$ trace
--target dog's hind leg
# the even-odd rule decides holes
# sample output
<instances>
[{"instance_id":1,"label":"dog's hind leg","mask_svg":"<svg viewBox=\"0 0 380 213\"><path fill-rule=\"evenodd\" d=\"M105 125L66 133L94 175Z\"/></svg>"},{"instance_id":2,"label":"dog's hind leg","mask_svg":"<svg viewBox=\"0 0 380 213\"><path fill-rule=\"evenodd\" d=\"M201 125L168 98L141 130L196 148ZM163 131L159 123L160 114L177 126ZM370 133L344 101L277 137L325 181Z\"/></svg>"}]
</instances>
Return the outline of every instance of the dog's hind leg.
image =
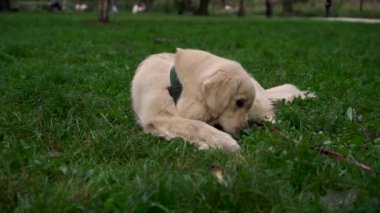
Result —
<instances>
[{"instance_id":1,"label":"dog's hind leg","mask_svg":"<svg viewBox=\"0 0 380 213\"><path fill-rule=\"evenodd\" d=\"M182 138L201 150L210 149L224 149L230 151L236 151L240 148L238 144L232 137L232 136L213 127L204 122L196 120L192 120L183 118L177 116L167 117L162 116L156 118L144 125L144 130L155 135L168 139L172 139L176 137Z\"/></svg>"},{"instance_id":2,"label":"dog's hind leg","mask_svg":"<svg viewBox=\"0 0 380 213\"><path fill-rule=\"evenodd\" d=\"M308 98L312 98L316 96L312 93L308 91L302 91L300 90L295 86L291 84L284 84L279 86L278 86L268 89L265 90L265 94L268 99L273 102L284 100L287 102L292 102L294 98L299 98L303 99Z\"/></svg>"},{"instance_id":3,"label":"dog's hind leg","mask_svg":"<svg viewBox=\"0 0 380 213\"><path fill-rule=\"evenodd\" d=\"M249 112L248 116L251 121L261 122L263 120L268 120L274 122L275 122L275 116L272 101L268 98L266 94L266 90L253 78L252 77L252 81L255 87L255 99Z\"/></svg>"},{"instance_id":4,"label":"dog's hind leg","mask_svg":"<svg viewBox=\"0 0 380 213\"><path fill-rule=\"evenodd\" d=\"M249 120L259 122L263 120L273 121L274 123L275 116L273 106L271 101L266 97L264 93L258 94L260 93L256 93L256 97L251 108L248 113Z\"/></svg>"},{"instance_id":5,"label":"dog's hind leg","mask_svg":"<svg viewBox=\"0 0 380 213\"><path fill-rule=\"evenodd\" d=\"M274 110L273 103L283 100L289 103L295 98L299 97L303 99L316 97L312 92L299 90L297 87L291 84L285 84L268 89L265 90L256 80L252 78L252 82L254 83L256 92L256 96L252 106L249 112L249 120L257 121L268 120L275 124L275 115Z\"/></svg>"}]
</instances>

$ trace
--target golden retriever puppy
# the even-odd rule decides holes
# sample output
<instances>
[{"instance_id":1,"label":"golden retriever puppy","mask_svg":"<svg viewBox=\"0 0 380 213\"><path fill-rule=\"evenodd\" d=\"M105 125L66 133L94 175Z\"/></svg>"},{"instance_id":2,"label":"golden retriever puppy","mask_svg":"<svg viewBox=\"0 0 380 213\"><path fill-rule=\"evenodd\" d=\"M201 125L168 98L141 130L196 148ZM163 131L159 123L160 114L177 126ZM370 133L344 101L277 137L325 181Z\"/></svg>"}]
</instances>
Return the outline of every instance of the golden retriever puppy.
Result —
<instances>
[{"instance_id":1,"label":"golden retriever puppy","mask_svg":"<svg viewBox=\"0 0 380 213\"><path fill-rule=\"evenodd\" d=\"M231 151L239 150L239 145L232 136L239 133L243 129L247 127L248 120L260 120L265 119L274 121L272 102L283 99L290 101L296 96L305 97L305 92L298 90L295 86L288 84L266 90L244 70L240 63L220 57L204 51L187 49L177 49L176 54L164 53L151 55L139 65L132 82L132 92L133 108L138 122L146 132L168 139L180 137L202 150L212 148L219 148Z\"/></svg>"}]
</instances>

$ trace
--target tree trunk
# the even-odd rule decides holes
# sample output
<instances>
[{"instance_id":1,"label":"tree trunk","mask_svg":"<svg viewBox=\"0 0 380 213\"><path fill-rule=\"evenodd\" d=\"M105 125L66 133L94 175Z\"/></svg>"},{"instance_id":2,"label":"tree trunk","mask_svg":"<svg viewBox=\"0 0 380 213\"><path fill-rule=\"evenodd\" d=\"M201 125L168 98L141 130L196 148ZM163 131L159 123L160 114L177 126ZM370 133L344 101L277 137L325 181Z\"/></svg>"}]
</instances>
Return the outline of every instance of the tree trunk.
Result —
<instances>
[{"instance_id":1,"label":"tree trunk","mask_svg":"<svg viewBox=\"0 0 380 213\"><path fill-rule=\"evenodd\" d=\"M3 11L11 11L12 9L11 10L10 0L0 0L0 12Z\"/></svg>"},{"instance_id":2,"label":"tree trunk","mask_svg":"<svg viewBox=\"0 0 380 213\"><path fill-rule=\"evenodd\" d=\"M98 21L102 23L106 23L109 22L109 14L108 16L109 10L110 0L99 0L98 11Z\"/></svg>"},{"instance_id":3,"label":"tree trunk","mask_svg":"<svg viewBox=\"0 0 380 213\"><path fill-rule=\"evenodd\" d=\"M176 8L177 8L177 12L180 16L181 15L185 12L186 7L186 3L185 0L175 0Z\"/></svg>"},{"instance_id":4,"label":"tree trunk","mask_svg":"<svg viewBox=\"0 0 380 213\"><path fill-rule=\"evenodd\" d=\"M154 1L155 0L145 0L143 1L145 5L146 10L145 8L146 13L147 12L151 11L153 7Z\"/></svg>"},{"instance_id":5,"label":"tree trunk","mask_svg":"<svg viewBox=\"0 0 380 213\"><path fill-rule=\"evenodd\" d=\"M286 15L286 13L290 13L293 12L293 4L292 6L293 0L282 0L283 11Z\"/></svg>"},{"instance_id":6,"label":"tree trunk","mask_svg":"<svg viewBox=\"0 0 380 213\"><path fill-rule=\"evenodd\" d=\"M198 10L196 12L197 15L202 15L206 16L209 15L208 9L209 1L210 0L200 0L200 4Z\"/></svg>"},{"instance_id":7,"label":"tree trunk","mask_svg":"<svg viewBox=\"0 0 380 213\"><path fill-rule=\"evenodd\" d=\"M224 9L225 9L226 4L226 0L221 0L221 8Z\"/></svg>"},{"instance_id":8,"label":"tree trunk","mask_svg":"<svg viewBox=\"0 0 380 213\"><path fill-rule=\"evenodd\" d=\"M267 18L269 18L273 16L273 4L272 0L265 0L265 5L266 9L265 14Z\"/></svg>"},{"instance_id":9,"label":"tree trunk","mask_svg":"<svg viewBox=\"0 0 380 213\"><path fill-rule=\"evenodd\" d=\"M325 3L325 17L329 17L330 15L330 9L332 5L332 0L326 0Z\"/></svg>"},{"instance_id":10,"label":"tree trunk","mask_svg":"<svg viewBox=\"0 0 380 213\"><path fill-rule=\"evenodd\" d=\"M360 0L360 12L364 11L363 10L363 1L365 0Z\"/></svg>"},{"instance_id":11,"label":"tree trunk","mask_svg":"<svg viewBox=\"0 0 380 213\"><path fill-rule=\"evenodd\" d=\"M239 0L239 7L238 14L236 14L240 17L246 16L245 15L245 6L244 2L245 4L244 0Z\"/></svg>"}]
</instances>

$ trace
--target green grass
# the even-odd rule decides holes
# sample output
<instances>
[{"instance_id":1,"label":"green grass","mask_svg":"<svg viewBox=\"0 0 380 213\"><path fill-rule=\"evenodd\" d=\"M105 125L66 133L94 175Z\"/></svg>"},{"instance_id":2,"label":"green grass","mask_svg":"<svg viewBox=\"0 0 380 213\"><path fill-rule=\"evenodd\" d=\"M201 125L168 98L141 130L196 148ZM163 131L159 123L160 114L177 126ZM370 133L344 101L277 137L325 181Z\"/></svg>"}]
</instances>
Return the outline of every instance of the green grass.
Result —
<instances>
[{"instance_id":1,"label":"green grass","mask_svg":"<svg viewBox=\"0 0 380 213\"><path fill-rule=\"evenodd\" d=\"M224 211L245 212L317 212L321 211L348 212L375 212L380 210L380 174L367 172L351 164L326 157L310 150L310 146L322 146L368 164L380 172L380 25L328 22L296 19L272 19L204 18L152 15L112 15L110 24L103 25L95 23L95 14L24 14L0 14L0 211L42 212L63 211L102 211L143 212L147 211L214 212ZM173 52L176 47L203 49L240 62L265 87L291 82L303 89L311 89L319 98L305 101L297 100L291 105L279 104L277 113L278 121L274 126L282 131L291 141L276 136L262 129L254 129L252 134L240 138L241 152L233 154L216 151L199 152L179 138L168 142L142 132L135 122L131 108L130 83L135 69L139 62L152 53L168 51ZM218 183L208 170L211 163L219 164L224 170L227 186ZM353 120L347 117L348 110L353 109Z\"/></svg>"}]
</instances>

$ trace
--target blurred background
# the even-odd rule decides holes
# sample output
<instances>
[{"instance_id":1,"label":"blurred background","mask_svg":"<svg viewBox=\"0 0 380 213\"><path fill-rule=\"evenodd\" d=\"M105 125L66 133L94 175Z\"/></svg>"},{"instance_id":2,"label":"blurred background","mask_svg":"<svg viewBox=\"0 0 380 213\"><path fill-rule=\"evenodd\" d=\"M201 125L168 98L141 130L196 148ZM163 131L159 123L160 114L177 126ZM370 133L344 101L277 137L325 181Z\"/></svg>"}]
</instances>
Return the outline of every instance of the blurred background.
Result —
<instances>
[{"instance_id":1,"label":"blurred background","mask_svg":"<svg viewBox=\"0 0 380 213\"><path fill-rule=\"evenodd\" d=\"M122 13L168 13L190 15L188 14L217 16L236 15L240 16L251 15L257 15L270 17L275 16L326 16L339 17L346 16L351 17L374 18L380 18L380 0L0 0L0 10L4 12L15 11L19 12L30 11L52 11L75 12L88 12L97 11L102 5L107 8L105 12Z\"/></svg>"}]
</instances>

